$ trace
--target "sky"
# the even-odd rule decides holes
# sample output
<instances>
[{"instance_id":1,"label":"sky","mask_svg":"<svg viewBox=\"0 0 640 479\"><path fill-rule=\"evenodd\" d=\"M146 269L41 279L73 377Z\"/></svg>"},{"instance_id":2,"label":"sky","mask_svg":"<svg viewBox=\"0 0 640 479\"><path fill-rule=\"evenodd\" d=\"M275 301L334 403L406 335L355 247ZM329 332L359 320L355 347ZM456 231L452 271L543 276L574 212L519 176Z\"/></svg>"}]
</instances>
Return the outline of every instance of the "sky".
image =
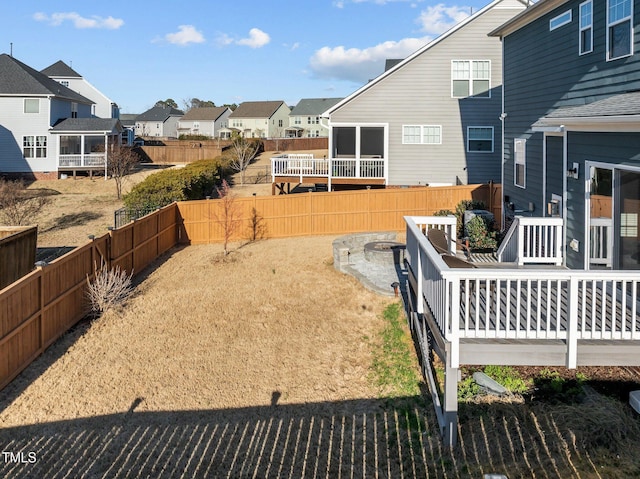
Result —
<instances>
[{"instance_id":1,"label":"sky","mask_svg":"<svg viewBox=\"0 0 640 479\"><path fill-rule=\"evenodd\" d=\"M385 58L404 58L488 3L488 0L462 0L458 3L442 3L432 0L245 0L122 1L62 0L55 2L37 0L1 1L5 5L0 33L0 53L13 53L14 57L39 71L61 59L119 106L122 113L140 113L150 108L159 100L174 99L181 109L190 98L209 100L219 105L252 101L283 100L292 107L302 98L327 98L347 96L384 71Z\"/></svg>"}]
</instances>

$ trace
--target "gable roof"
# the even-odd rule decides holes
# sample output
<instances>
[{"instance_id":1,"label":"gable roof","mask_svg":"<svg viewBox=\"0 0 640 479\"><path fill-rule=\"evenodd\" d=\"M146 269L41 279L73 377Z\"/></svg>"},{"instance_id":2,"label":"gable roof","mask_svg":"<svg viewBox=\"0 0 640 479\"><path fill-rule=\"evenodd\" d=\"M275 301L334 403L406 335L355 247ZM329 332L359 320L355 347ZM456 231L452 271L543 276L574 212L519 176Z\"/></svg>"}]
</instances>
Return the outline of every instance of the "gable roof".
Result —
<instances>
[{"instance_id":1,"label":"gable roof","mask_svg":"<svg viewBox=\"0 0 640 479\"><path fill-rule=\"evenodd\" d=\"M32 68L7 54L0 54L0 95L48 96L53 96L85 104L93 104L93 101L77 93L65 86Z\"/></svg>"},{"instance_id":2,"label":"gable roof","mask_svg":"<svg viewBox=\"0 0 640 479\"><path fill-rule=\"evenodd\" d=\"M270 118L284 103L284 101L251 101L249 102L243 102L231 113L230 118Z\"/></svg>"},{"instance_id":3,"label":"gable roof","mask_svg":"<svg viewBox=\"0 0 640 479\"><path fill-rule=\"evenodd\" d=\"M316 116L321 114L342 100L342 98L310 98L308 99L301 99L295 107L291 110L290 116L304 116L311 115Z\"/></svg>"},{"instance_id":4,"label":"gable roof","mask_svg":"<svg viewBox=\"0 0 640 479\"><path fill-rule=\"evenodd\" d=\"M327 117L334 111L338 109L381 81L385 78L438 44L477 18L504 1L505 0L495 0L460 22L419 49L387 70L377 77L367 83L337 104L324 112L322 116ZM523 6L527 5L527 0L518 0Z\"/></svg>"},{"instance_id":5,"label":"gable roof","mask_svg":"<svg viewBox=\"0 0 640 479\"><path fill-rule=\"evenodd\" d=\"M553 10L554 9L568 2L570 0L540 0L535 3L528 4L526 9L489 33L489 36L494 36L503 37L518 30L528 24Z\"/></svg>"},{"instance_id":6,"label":"gable roof","mask_svg":"<svg viewBox=\"0 0 640 479\"><path fill-rule=\"evenodd\" d=\"M64 77L77 78L81 78L83 77L61 60L40 71L44 74L50 77Z\"/></svg>"},{"instance_id":7,"label":"gable roof","mask_svg":"<svg viewBox=\"0 0 640 479\"><path fill-rule=\"evenodd\" d=\"M185 113L181 110L173 108L167 108L160 106L154 106L154 107L144 112L137 117L135 121L146 121L155 122L159 121L162 122L166 121L169 117L174 116L183 116Z\"/></svg>"},{"instance_id":8,"label":"gable roof","mask_svg":"<svg viewBox=\"0 0 640 479\"><path fill-rule=\"evenodd\" d=\"M136 118L140 115L136 114L123 114L121 113L119 118L122 125L125 126L134 126L135 124Z\"/></svg>"},{"instance_id":9,"label":"gable roof","mask_svg":"<svg viewBox=\"0 0 640 479\"><path fill-rule=\"evenodd\" d=\"M192 108L180 119L186 121L214 121L218 119L224 112L228 110L228 107L203 107L199 108Z\"/></svg>"}]
</instances>

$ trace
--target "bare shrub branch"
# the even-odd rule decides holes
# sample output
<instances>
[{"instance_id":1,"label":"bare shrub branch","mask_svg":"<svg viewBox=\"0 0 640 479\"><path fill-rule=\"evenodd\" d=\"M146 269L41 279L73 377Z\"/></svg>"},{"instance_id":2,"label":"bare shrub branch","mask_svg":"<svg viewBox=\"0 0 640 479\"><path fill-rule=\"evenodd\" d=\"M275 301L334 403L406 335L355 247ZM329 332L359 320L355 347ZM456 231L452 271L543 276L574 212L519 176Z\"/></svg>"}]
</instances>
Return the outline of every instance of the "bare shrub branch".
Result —
<instances>
[{"instance_id":1,"label":"bare shrub branch","mask_svg":"<svg viewBox=\"0 0 640 479\"><path fill-rule=\"evenodd\" d=\"M48 202L48 198L40 196L30 196L23 180L9 181L0 178L0 216L4 224L11 226L19 226L32 224L37 215Z\"/></svg>"},{"instance_id":2,"label":"bare shrub branch","mask_svg":"<svg viewBox=\"0 0 640 479\"><path fill-rule=\"evenodd\" d=\"M216 192L218 197L221 201L220 209L219 213L214 214L215 221L221 226L223 231L224 251L225 256L229 254L228 245L231 238L241 225L240 212L236 202L236 198L226 180L223 180L221 187L216 187Z\"/></svg>"},{"instance_id":3,"label":"bare shrub branch","mask_svg":"<svg viewBox=\"0 0 640 479\"><path fill-rule=\"evenodd\" d=\"M93 314L97 316L104 313L109 310L122 306L133 293L132 277L134 272L128 273L118 267L108 269L103 261L99 270L96 266L95 276L92 282L87 276L87 291L86 295L90 305L90 309Z\"/></svg>"},{"instance_id":4,"label":"bare shrub branch","mask_svg":"<svg viewBox=\"0 0 640 479\"><path fill-rule=\"evenodd\" d=\"M255 140L248 140L241 136L235 136L230 147L229 167L240 174L241 181L241 185L244 185L245 181L245 175L246 169L254 158L256 157L261 145L259 141Z\"/></svg>"}]
</instances>

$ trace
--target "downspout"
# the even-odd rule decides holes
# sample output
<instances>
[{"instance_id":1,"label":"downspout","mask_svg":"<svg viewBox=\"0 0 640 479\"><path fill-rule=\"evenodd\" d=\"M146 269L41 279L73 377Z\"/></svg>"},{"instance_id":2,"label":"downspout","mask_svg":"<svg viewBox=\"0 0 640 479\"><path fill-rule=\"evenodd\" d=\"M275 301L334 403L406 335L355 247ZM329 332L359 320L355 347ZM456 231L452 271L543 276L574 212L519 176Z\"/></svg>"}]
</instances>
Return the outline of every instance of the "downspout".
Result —
<instances>
[{"instance_id":1,"label":"downspout","mask_svg":"<svg viewBox=\"0 0 640 479\"><path fill-rule=\"evenodd\" d=\"M505 121L507 114L505 111L505 93L504 70L504 40L502 36L500 39L502 46L501 56L502 56L501 88L502 92L501 103L501 113L500 117L501 123L501 192L503 197L501 200L501 230L504 230L505 223L504 198L505 185L504 182L504 172L506 163L505 156Z\"/></svg>"},{"instance_id":2,"label":"downspout","mask_svg":"<svg viewBox=\"0 0 640 479\"><path fill-rule=\"evenodd\" d=\"M568 137L566 129L564 125L559 125L563 136L563 169L563 213L562 213L564 232L562 249L564 252L563 256L564 260L562 265L566 267L567 253L567 210L567 174L566 174L568 166Z\"/></svg>"}]
</instances>

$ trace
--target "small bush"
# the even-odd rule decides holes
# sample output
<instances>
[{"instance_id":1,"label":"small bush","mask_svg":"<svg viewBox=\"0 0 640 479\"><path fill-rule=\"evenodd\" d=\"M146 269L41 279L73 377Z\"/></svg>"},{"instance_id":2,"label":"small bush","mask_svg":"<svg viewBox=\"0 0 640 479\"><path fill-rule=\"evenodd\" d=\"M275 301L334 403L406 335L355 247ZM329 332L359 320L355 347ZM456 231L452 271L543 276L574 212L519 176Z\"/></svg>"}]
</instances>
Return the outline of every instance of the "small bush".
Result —
<instances>
[{"instance_id":1,"label":"small bush","mask_svg":"<svg viewBox=\"0 0 640 479\"><path fill-rule=\"evenodd\" d=\"M457 234L460 239L464 236L464 215L465 211L469 210L482 209L486 209L486 206L484 202L476 200L462 200L456 205L456 209L454 214L457 220Z\"/></svg>"},{"instance_id":2,"label":"small bush","mask_svg":"<svg viewBox=\"0 0 640 479\"><path fill-rule=\"evenodd\" d=\"M181 169L169 169L151 175L134 187L124 198L125 207L134 210L161 207L176 201L203 199L214 191L216 183L219 179L220 170L222 165L220 158L210 160L202 160L192 163Z\"/></svg>"},{"instance_id":3,"label":"small bush","mask_svg":"<svg viewBox=\"0 0 640 479\"><path fill-rule=\"evenodd\" d=\"M454 214L451 210L445 209L441 209L434 213L434 216L445 216L454 215Z\"/></svg>"},{"instance_id":4,"label":"small bush","mask_svg":"<svg viewBox=\"0 0 640 479\"><path fill-rule=\"evenodd\" d=\"M492 230L492 224L484 218L480 216L476 216L468 222L466 226L469 242L469 247L472 249L495 249L497 245L496 232Z\"/></svg>"},{"instance_id":5,"label":"small bush","mask_svg":"<svg viewBox=\"0 0 640 479\"><path fill-rule=\"evenodd\" d=\"M485 374L492 378L506 388L512 393L523 394L530 390L532 382L522 379L517 371L510 367L487 365L484 370Z\"/></svg>"},{"instance_id":6,"label":"small bush","mask_svg":"<svg viewBox=\"0 0 640 479\"><path fill-rule=\"evenodd\" d=\"M88 286L86 294L90 304L90 309L93 314L97 316L124 304L131 295L133 291L132 278L133 273L129 274L122 270L118 267L109 269L103 264L99 270L96 270L95 277L92 282L87 276L87 282Z\"/></svg>"}]
</instances>

